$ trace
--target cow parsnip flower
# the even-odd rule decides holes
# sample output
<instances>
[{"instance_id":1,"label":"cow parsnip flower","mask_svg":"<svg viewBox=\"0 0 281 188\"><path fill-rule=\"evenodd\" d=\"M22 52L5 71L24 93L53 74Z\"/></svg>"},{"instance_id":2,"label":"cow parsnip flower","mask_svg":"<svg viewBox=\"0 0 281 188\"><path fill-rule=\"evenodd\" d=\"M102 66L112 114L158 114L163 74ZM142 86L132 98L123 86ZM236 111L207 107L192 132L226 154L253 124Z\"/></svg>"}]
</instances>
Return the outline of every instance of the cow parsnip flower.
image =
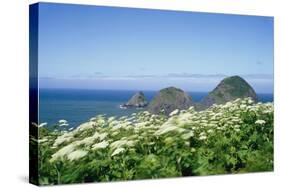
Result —
<instances>
[{"instance_id":1,"label":"cow parsnip flower","mask_svg":"<svg viewBox=\"0 0 281 188\"><path fill-rule=\"evenodd\" d=\"M58 146L66 142L69 142L73 140L74 133L72 132L68 132L63 134L62 135L57 137L53 145L54 146Z\"/></svg>"},{"instance_id":2,"label":"cow parsnip flower","mask_svg":"<svg viewBox=\"0 0 281 188\"><path fill-rule=\"evenodd\" d=\"M77 160L81 158L82 158L88 154L88 151L80 150L76 150L72 152L67 155L67 157L70 161Z\"/></svg>"},{"instance_id":3,"label":"cow parsnip flower","mask_svg":"<svg viewBox=\"0 0 281 188\"><path fill-rule=\"evenodd\" d=\"M160 135L173 131L177 130L179 128L176 126L165 126L159 129L159 130L155 132L155 135Z\"/></svg>"},{"instance_id":4,"label":"cow parsnip flower","mask_svg":"<svg viewBox=\"0 0 281 188\"><path fill-rule=\"evenodd\" d=\"M110 144L110 148L116 149L117 148L126 146L131 147L133 146L135 142L130 140L122 139L124 140L118 140Z\"/></svg>"},{"instance_id":5,"label":"cow parsnip flower","mask_svg":"<svg viewBox=\"0 0 281 188\"><path fill-rule=\"evenodd\" d=\"M66 124L67 122L67 120L62 119L58 121L60 124Z\"/></svg>"},{"instance_id":6,"label":"cow parsnip flower","mask_svg":"<svg viewBox=\"0 0 281 188\"><path fill-rule=\"evenodd\" d=\"M67 123L63 123L58 125L61 127L65 126L69 126L69 124Z\"/></svg>"},{"instance_id":7,"label":"cow parsnip flower","mask_svg":"<svg viewBox=\"0 0 281 188\"><path fill-rule=\"evenodd\" d=\"M94 122L87 122L85 123L84 123L78 126L76 130L81 131L88 130L89 129L93 129Z\"/></svg>"},{"instance_id":8,"label":"cow parsnip flower","mask_svg":"<svg viewBox=\"0 0 281 188\"><path fill-rule=\"evenodd\" d=\"M266 123L266 121L264 120L258 120L254 123L257 124L258 124L262 125Z\"/></svg>"},{"instance_id":9,"label":"cow parsnip flower","mask_svg":"<svg viewBox=\"0 0 281 188\"><path fill-rule=\"evenodd\" d=\"M76 144L70 144L62 148L52 155L52 157L50 161L51 162L53 162L59 159L62 159L67 155L72 152L76 149Z\"/></svg>"},{"instance_id":10,"label":"cow parsnip flower","mask_svg":"<svg viewBox=\"0 0 281 188\"><path fill-rule=\"evenodd\" d=\"M38 142L40 144L48 141L48 139L46 138L42 138L44 139L39 139Z\"/></svg>"},{"instance_id":11,"label":"cow parsnip flower","mask_svg":"<svg viewBox=\"0 0 281 188\"><path fill-rule=\"evenodd\" d=\"M125 151L125 149L123 148L118 148L114 150L114 152L110 155L113 156L117 155Z\"/></svg>"},{"instance_id":12,"label":"cow parsnip flower","mask_svg":"<svg viewBox=\"0 0 281 188\"><path fill-rule=\"evenodd\" d=\"M91 137L87 137L80 141L79 140L79 145L82 145L83 144L88 146L93 144L95 141L95 139L96 141L98 137L92 136Z\"/></svg>"},{"instance_id":13,"label":"cow parsnip flower","mask_svg":"<svg viewBox=\"0 0 281 188\"><path fill-rule=\"evenodd\" d=\"M215 132L211 129L210 129L206 132L211 133Z\"/></svg>"},{"instance_id":14,"label":"cow parsnip flower","mask_svg":"<svg viewBox=\"0 0 281 188\"><path fill-rule=\"evenodd\" d=\"M181 138L185 140L189 139L194 136L194 132L192 131L189 132L182 135L181 134Z\"/></svg>"},{"instance_id":15,"label":"cow parsnip flower","mask_svg":"<svg viewBox=\"0 0 281 188\"><path fill-rule=\"evenodd\" d=\"M178 114L179 113L179 109L176 109L170 113L169 116L173 116Z\"/></svg>"},{"instance_id":16,"label":"cow parsnip flower","mask_svg":"<svg viewBox=\"0 0 281 188\"><path fill-rule=\"evenodd\" d=\"M199 140L203 140L207 139L207 136L205 135L203 135L199 137Z\"/></svg>"},{"instance_id":17,"label":"cow parsnip flower","mask_svg":"<svg viewBox=\"0 0 281 188\"><path fill-rule=\"evenodd\" d=\"M47 125L47 122L43 122L45 123L41 123L37 126L40 127L38 128L43 127Z\"/></svg>"},{"instance_id":18,"label":"cow parsnip flower","mask_svg":"<svg viewBox=\"0 0 281 188\"><path fill-rule=\"evenodd\" d=\"M93 150L102 149L106 148L109 144L107 141L103 141L99 143L93 145L92 148Z\"/></svg>"}]
</instances>

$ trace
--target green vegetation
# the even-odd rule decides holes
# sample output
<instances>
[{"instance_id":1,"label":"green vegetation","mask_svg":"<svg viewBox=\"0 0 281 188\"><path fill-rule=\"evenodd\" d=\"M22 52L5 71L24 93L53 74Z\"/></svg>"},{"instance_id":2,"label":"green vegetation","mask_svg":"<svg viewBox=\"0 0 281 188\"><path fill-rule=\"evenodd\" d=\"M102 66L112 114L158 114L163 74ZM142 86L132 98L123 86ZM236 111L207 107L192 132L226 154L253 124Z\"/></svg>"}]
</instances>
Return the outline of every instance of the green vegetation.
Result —
<instances>
[{"instance_id":1,"label":"green vegetation","mask_svg":"<svg viewBox=\"0 0 281 188\"><path fill-rule=\"evenodd\" d=\"M65 130L50 131L39 125L39 140L32 139L33 142L39 143L39 181L41 185L54 184L127 180L187 176L193 176L250 172L273 171L273 103L255 103L249 98L236 100L222 105L214 105L204 111L196 112L193 107L185 110L174 110L169 116L161 115L153 115L146 111L132 114L131 116L121 118L98 116L70 131L66 130L67 126L62 126Z\"/></svg>"},{"instance_id":2,"label":"green vegetation","mask_svg":"<svg viewBox=\"0 0 281 188\"><path fill-rule=\"evenodd\" d=\"M192 105L193 105L192 98L186 93L182 90L178 88L172 87L168 87L168 88L161 89L149 104L148 107L148 111L151 113L156 114L160 114L161 112L167 115L176 109L186 109Z\"/></svg>"},{"instance_id":3,"label":"green vegetation","mask_svg":"<svg viewBox=\"0 0 281 188\"><path fill-rule=\"evenodd\" d=\"M238 98L245 98L249 97L253 99L256 103L257 99L257 96L254 90L242 77L238 76L232 76L230 77L224 78L216 87L216 88L207 95L200 103L201 104L197 104L198 108L198 109L202 110L207 108L211 106L213 104L223 104L229 101L232 101Z\"/></svg>"},{"instance_id":4,"label":"green vegetation","mask_svg":"<svg viewBox=\"0 0 281 188\"><path fill-rule=\"evenodd\" d=\"M233 77L228 77L223 80L221 84L225 84L223 85L230 87L229 89L231 92L230 94L233 96L239 97L243 96L247 93L251 92L254 93L254 92L251 86L242 78L238 76L231 76Z\"/></svg>"}]
</instances>

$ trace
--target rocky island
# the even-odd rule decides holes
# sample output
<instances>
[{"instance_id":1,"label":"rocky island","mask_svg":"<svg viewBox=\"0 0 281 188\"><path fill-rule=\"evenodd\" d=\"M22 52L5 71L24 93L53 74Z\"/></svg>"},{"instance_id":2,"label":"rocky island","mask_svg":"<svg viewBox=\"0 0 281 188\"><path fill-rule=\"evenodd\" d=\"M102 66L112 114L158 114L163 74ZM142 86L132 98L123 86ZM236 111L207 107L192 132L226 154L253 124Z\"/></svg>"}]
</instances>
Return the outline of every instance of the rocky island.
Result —
<instances>
[{"instance_id":1,"label":"rocky island","mask_svg":"<svg viewBox=\"0 0 281 188\"><path fill-rule=\"evenodd\" d=\"M165 115L167 115L176 109L186 109L193 105L192 98L186 93L182 90L178 88L173 87L169 87L161 90L157 93L153 100L149 103L148 108L149 113L158 114L159 114L162 110Z\"/></svg>"},{"instance_id":2,"label":"rocky island","mask_svg":"<svg viewBox=\"0 0 281 188\"><path fill-rule=\"evenodd\" d=\"M145 97L143 92L138 92L131 97L129 101L121 105L120 104L120 108L143 108L147 107L148 111L153 114L161 114L169 115L173 111L177 109L180 110L187 109L193 105L197 111L205 110L214 104L223 104L229 101L239 98L243 99L249 97L256 103L258 99L256 93L249 83L245 80L239 76L231 76L225 78L217 85L213 91L209 92L207 96L197 103L193 102L191 96L186 92L180 89L175 87L171 87L165 88L159 91L149 103Z\"/></svg>"},{"instance_id":3,"label":"rocky island","mask_svg":"<svg viewBox=\"0 0 281 188\"><path fill-rule=\"evenodd\" d=\"M147 106L148 104L148 103L145 97L143 92L139 91L130 98L129 101L121 105L120 104L120 108L143 108Z\"/></svg>"},{"instance_id":4,"label":"rocky island","mask_svg":"<svg viewBox=\"0 0 281 188\"><path fill-rule=\"evenodd\" d=\"M239 76L232 76L230 77L224 78L216 87L213 91L211 91L198 105L197 103L197 108L198 110L202 110L207 108L214 104L223 104L229 101L236 100L234 99L241 98L245 98L249 97L256 102L258 101L256 93L249 83Z\"/></svg>"}]
</instances>

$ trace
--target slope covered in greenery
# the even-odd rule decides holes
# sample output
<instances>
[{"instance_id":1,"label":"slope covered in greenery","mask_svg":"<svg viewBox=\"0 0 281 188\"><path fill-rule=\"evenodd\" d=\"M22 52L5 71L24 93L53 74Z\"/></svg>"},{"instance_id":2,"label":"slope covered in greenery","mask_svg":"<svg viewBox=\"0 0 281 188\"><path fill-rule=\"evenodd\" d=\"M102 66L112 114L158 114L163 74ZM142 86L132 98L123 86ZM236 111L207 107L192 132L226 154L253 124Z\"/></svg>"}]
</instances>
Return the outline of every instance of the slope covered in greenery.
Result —
<instances>
[{"instance_id":1,"label":"slope covered in greenery","mask_svg":"<svg viewBox=\"0 0 281 188\"><path fill-rule=\"evenodd\" d=\"M128 117L122 117L117 119L113 117L107 118L103 116L97 116L73 130L66 130L65 122L58 123L57 127L65 127L65 131L51 131L39 125L40 140L30 139L34 142L39 143L39 184L59 184L85 182L92 182L156 178L236 173L267 171L273 171L273 103L255 103L249 98L236 100L222 105L214 105L204 111L196 112L193 107L185 110L175 110L168 116L151 114L147 111L133 114Z\"/></svg>"},{"instance_id":2,"label":"slope covered in greenery","mask_svg":"<svg viewBox=\"0 0 281 188\"><path fill-rule=\"evenodd\" d=\"M192 98L186 93L182 90L178 88L173 87L169 87L160 90L149 104L147 109L150 113L157 114L163 113L167 115L176 109L185 109L193 105Z\"/></svg>"},{"instance_id":3,"label":"slope covered in greenery","mask_svg":"<svg viewBox=\"0 0 281 188\"><path fill-rule=\"evenodd\" d=\"M212 91L203 99L199 105L202 107L198 109L205 109L209 107L213 104L223 104L229 101L236 100L234 99L241 98L245 98L250 97L255 101L257 101L257 96L254 90L248 82L241 77L239 76L230 76L232 77L227 77L222 80L216 87L216 88Z\"/></svg>"}]
</instances>

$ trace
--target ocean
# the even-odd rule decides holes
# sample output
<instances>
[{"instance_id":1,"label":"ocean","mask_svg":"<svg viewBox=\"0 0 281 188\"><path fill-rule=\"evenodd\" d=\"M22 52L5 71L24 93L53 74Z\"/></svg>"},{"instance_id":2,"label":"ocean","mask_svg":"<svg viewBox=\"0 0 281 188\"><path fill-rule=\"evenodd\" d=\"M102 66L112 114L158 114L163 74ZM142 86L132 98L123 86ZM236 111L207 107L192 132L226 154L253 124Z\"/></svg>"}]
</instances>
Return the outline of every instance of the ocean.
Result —
<instances>
[{"instance_id":1,"label":"ocean","mask_svg":"<svg viewBox=\"0 0 281 188\"><path fill-rule=\"evenodd\" d=\"M106 90L89 90L67 89L40 89L39 94L39 119L40 123L47 122L48 126L56 124L59 120L64 119L68 121L70 127L76 127L82 123L88 121L92 117L97 115L104 114L107 116L126 116L141 110L139 109L120 109L119 105L124 103L128 101L132 95L133 95L138 91L128 91ZM188 92L192 98L195 102L199 102L202 98L208 94L207 92ZM259 101L264 102L273 102L273 94L258 94ZM158 91L143 91L148 101L152 99L157 92Z\"/></svg>"}]
</instances>

